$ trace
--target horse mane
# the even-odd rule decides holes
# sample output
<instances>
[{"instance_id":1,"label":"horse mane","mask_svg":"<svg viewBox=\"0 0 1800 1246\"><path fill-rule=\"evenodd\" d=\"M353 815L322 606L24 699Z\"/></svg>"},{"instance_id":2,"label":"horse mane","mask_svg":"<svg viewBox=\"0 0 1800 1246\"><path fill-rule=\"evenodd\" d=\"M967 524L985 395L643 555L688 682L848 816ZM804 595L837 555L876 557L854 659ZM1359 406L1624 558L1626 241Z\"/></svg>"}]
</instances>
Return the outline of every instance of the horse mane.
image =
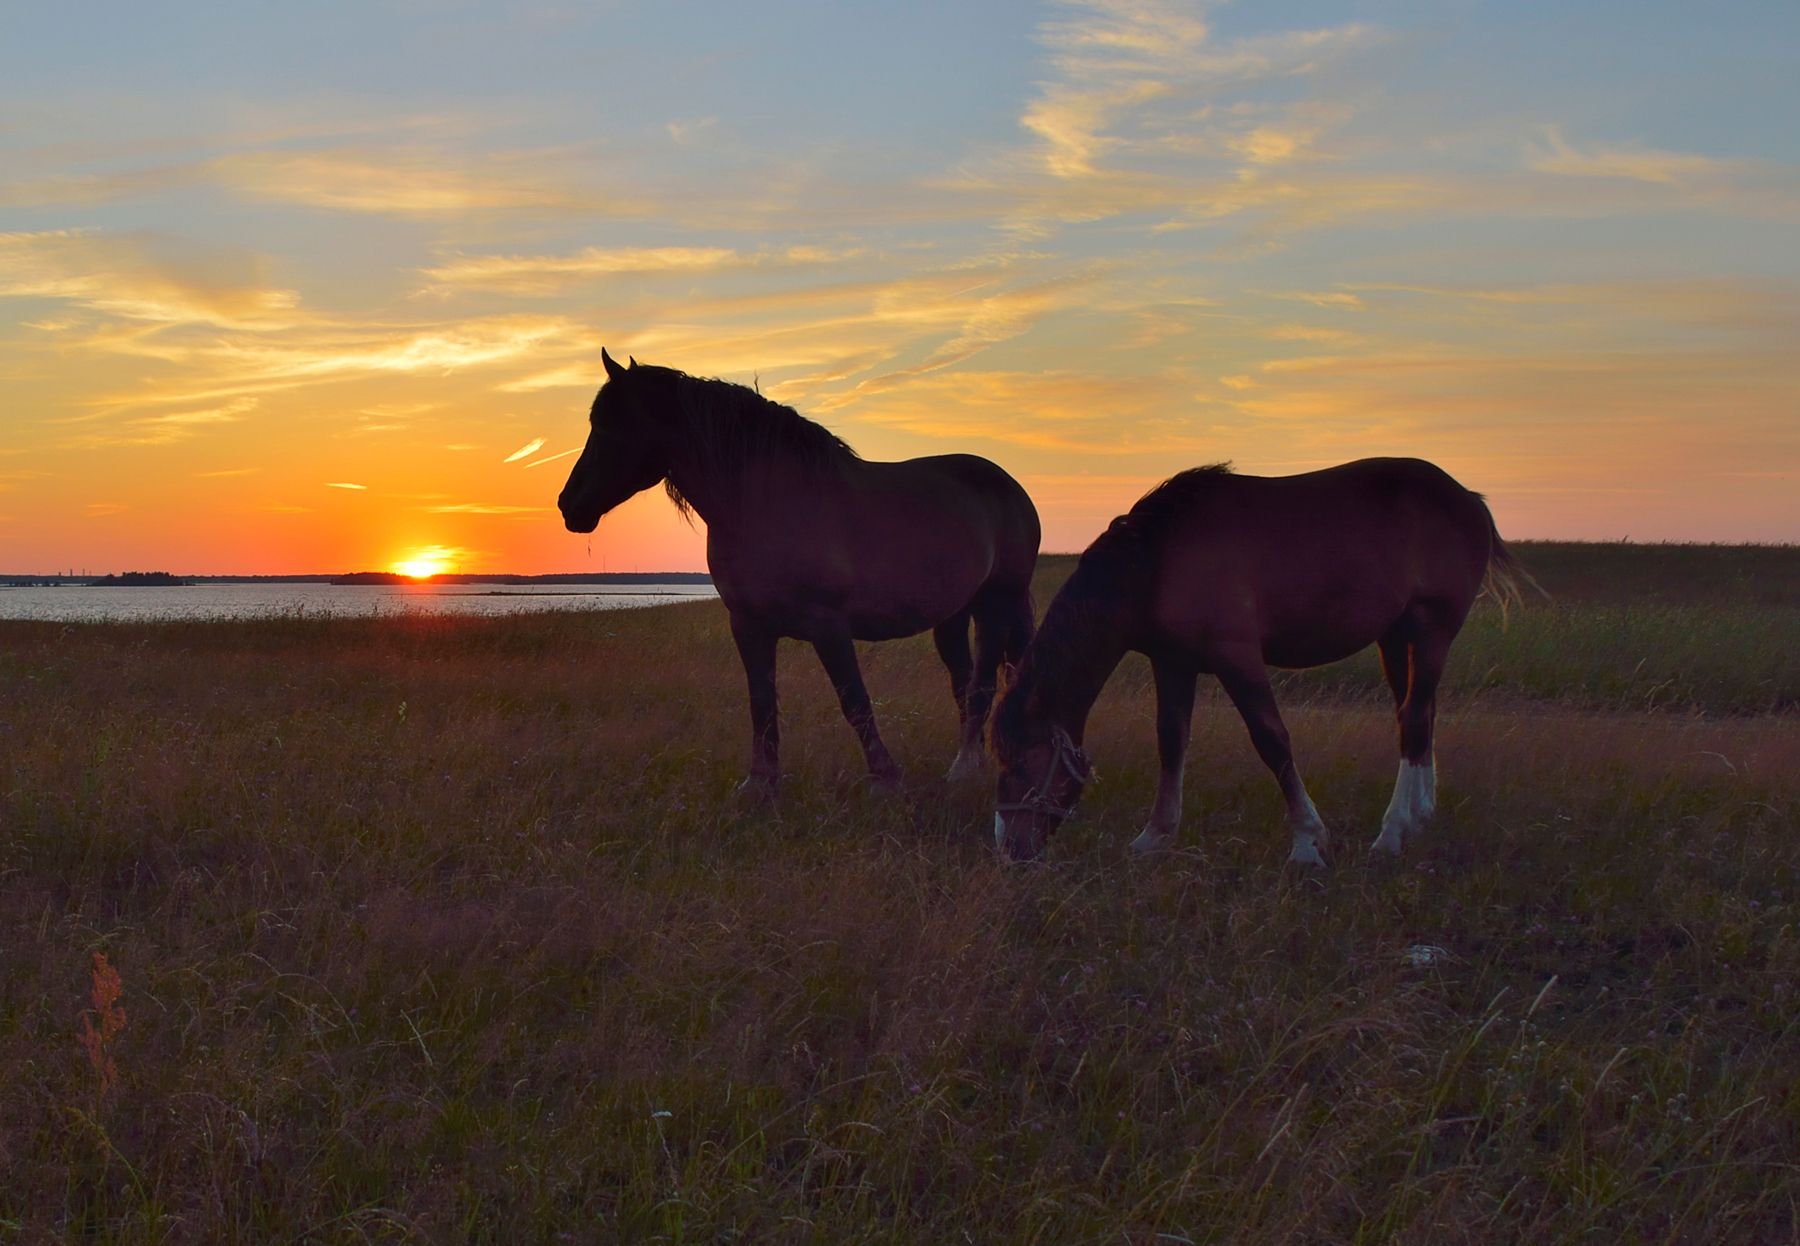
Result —
<instances>
[{"instance_id":1,"label":"horse mane","mask_svg":"<svg viewBox=\"0 0 1800 1246\"><path fill-rule=\"evenodd\" d=\"M1150 490L1088 546L1068 579L1052 600L1022 662L1017 676L997 709L995 736L1014 740L1026 722L1025 702L1040 682L1052 696L1068 682L1064 676L1105 647L1094 644L1096 633L1119 627L1121 618L1144 609L1164 543L1176 517L1190 507L1196 498L1233 474L1230 462L1223 462L1182 471Z\"/></svg>"},{"instance_id":2,"label":"horse mane","mask_svg":"<svg viewBox=\"0 0 1800 1246\"><path fill-rule=\"evenodd\" d=\"M1116 518L1090 548L1090 553L1112 538L1114 542L1128 540L1161 542L1173 518L1190 507L1198 496L1216 487L1220 479L1234 475L1232 464L1226 461L1184 470L1162 482L1144 494L1126 514Z\"/></svg>"},{"instance_id":3,"label":"horse mane","mask_svg":"<svg viewBox=\"0 0 1800 1246\"><path fill-rule=\"evenodd\" d=\"M708 475L758 457L778 454L798 461L804 468L820 467L861 459L855 450L830 430L749 387L720 379L696 377L672 368L637 365L627 375L646 374L669 385L683 425L683 455L698 473ZM684 517L691 517L692 508L671 477L665 481L666 493Z\"/></svg>"}]
</instances>

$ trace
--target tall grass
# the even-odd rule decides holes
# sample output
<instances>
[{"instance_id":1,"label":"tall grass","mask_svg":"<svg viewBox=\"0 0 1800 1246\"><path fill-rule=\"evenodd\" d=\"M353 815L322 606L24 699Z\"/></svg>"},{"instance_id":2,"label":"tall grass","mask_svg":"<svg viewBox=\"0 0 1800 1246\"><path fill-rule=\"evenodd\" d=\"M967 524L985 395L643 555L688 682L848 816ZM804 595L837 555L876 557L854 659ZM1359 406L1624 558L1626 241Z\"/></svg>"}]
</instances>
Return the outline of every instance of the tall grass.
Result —
<instances>
[{"instance_id":1,"label":"tall grass","mask_svg":"<svg viewBox=\"0 0 1800 1246\"><path fill-rule=\"evenodd\" d=\"M1302 766L1339 843L1324 878L1285 874L1279 800L1222 697L1197 711L1182 850L1148 862L1124 853L1155 787L1150 698L1142 666L1129 665L1096 708L1089 739L1101 777L1041 869L1003 869L985 844L992 791L935 779L955 749L946 681L927 640L871 647L865 662L886 735L910 776L899 802L864 790L856 747L809 652L783 647L785 795L776 811L741 810L730 797L748 748L741 675L717 605L506 619L315 620L126 626L0 624L0 1233L23 1240L162 1241L1779 1241L1797 1234L1799 886L1800 730L1782 657L1755 678L1692 671L1711 638L1765 654L1792 605L1614 598L1472 622L1441 718L1442 813L1433 832L1396 867L1364 857L1392 778L1392 720L1373 695L1373 660L1283 692ZM95 953L119 974L125 1021L106 1038L107 1087L82 1036L99 1018ZM1688 682L1652 695L1654 672L1688 671Z\"/></svg>"}]
</instances>

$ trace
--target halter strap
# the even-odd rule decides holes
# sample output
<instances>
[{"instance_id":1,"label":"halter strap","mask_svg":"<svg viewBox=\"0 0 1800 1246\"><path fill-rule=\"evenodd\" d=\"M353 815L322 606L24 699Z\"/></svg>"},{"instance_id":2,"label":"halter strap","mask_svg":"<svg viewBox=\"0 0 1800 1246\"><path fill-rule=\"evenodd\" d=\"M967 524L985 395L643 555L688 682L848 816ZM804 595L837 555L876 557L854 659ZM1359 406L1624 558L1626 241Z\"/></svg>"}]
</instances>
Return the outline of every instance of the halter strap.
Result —
<instances>
[{"instance_id":1,"label":"halter strap","mask_svg":"<svg viewBox=\"0 0 1800 1246\"><path fill-rule=\"evenodd\" d=\"M1052 725L1052 756L1042 780L1028 789L1020 801L996 805L996 813L1027 812L1052 816L1060 822L1073 815L1074 807L1063 807L1049 799L1050 785L1060 767L1079 783L1086 785L1095 775L1085 753L1073 740L1069 733L1059 725Z\"/></svg>"}]
</instances>

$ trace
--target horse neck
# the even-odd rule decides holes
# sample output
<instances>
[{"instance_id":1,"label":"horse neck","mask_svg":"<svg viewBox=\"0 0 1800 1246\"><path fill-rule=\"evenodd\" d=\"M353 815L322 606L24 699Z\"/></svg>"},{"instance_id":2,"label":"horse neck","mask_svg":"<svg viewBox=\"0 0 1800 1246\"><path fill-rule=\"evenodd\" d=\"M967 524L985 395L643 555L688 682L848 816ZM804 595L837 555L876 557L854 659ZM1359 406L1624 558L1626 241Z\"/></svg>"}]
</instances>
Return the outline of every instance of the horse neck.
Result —
<instances>
[{"instance_id":1,"label":"horse neck","mask_svg":"<svg viewBox=\"0 0 1800 1246\"><path fill-rule=\"evenodd\" d=\"M741 508L742 480L708 468L678 446L669 454L669 469L664 478L671 500L684 510L692 510L711 528L734 519Z\"/></svg>"},{"instance_id":2,"label":"horse neck","mask_svg":"<svg viewBox=\"0 0 1800 1246\"><path fill-rule=\"evenodd\" d=\"M1081 742L1091 707L1136 637L1147 597L1149 569L1135 556L1109 564L1092 560L1092 550L1054 600L1028 651L1019 679L1024 694L1043 717L1067 730L1077 743Z\"/></svg>"},{"instance_id":3,"label":"horse neck","mask_svg":"<svg viewBox=\"0 0 1800 1246\"><path fill-rule=\"evenodd\" d=\"M679 416L666 425L668 470L665 477L672 499L685 508L691 508L710 527L733 524L761 483L768 484L773 477L792 478L780 469L801 462L793 450L778 443L768 430L757 423L758 412L701 411L684 403L678 405Z\"/></svg>"}]
</instances>

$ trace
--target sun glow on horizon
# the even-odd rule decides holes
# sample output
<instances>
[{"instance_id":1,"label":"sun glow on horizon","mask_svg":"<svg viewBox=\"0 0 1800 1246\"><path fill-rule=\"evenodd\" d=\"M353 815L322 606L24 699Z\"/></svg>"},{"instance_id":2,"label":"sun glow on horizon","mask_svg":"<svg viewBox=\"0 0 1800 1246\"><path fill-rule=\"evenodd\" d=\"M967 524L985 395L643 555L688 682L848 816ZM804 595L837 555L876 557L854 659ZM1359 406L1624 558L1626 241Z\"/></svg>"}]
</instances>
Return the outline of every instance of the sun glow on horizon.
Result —
<instances>
[{"instance_id":1,"label":"sun glow on horizon","mask_svg":"<svg viewBox=\"0 0 1800 1246\"><path fill-rule=\"evenodd\" d=\"M111 6L104 40L56 6L13 6L0 110L0 574L90 568L288 574L371 568L421 583L446 574L703 570L708 533L651 488L574 534L554 504L590 433L602 352L759 389L875 460L970 452L991 458L1032 492L1048 550L1080 550L1172 471L1227 460L1246 474L1285 475L1371 455L1422 456L1487 495L1507 539L1800 541L1800 351L1800 196L1799 4L1754 4L1729 23L1681 5L1257 5L1245 0L1060 0L1040 5L939 5L959 34L948 42L910 6L866 6L856 22L819 22L814 7L777 2L740 21L731 6L634 6L627 36L609 6L556 5L554 22L521 21L495 0L439 5L203 6ZM354 23L355 41L313 38L332 22ZM591 73L625 55L635 73Z\"/></svg>"},{"instance_id":2,"label":"sun glow on horizon","mask_svg":"<svg viewBox=\"0 0 1800 1246\"><path fill-rule=\"evenodd\" d=\"M391 563L389 568L394 572L419 581L455 570L454 552L440 546L415 550Z\"/></svg>"}]
</instances>

